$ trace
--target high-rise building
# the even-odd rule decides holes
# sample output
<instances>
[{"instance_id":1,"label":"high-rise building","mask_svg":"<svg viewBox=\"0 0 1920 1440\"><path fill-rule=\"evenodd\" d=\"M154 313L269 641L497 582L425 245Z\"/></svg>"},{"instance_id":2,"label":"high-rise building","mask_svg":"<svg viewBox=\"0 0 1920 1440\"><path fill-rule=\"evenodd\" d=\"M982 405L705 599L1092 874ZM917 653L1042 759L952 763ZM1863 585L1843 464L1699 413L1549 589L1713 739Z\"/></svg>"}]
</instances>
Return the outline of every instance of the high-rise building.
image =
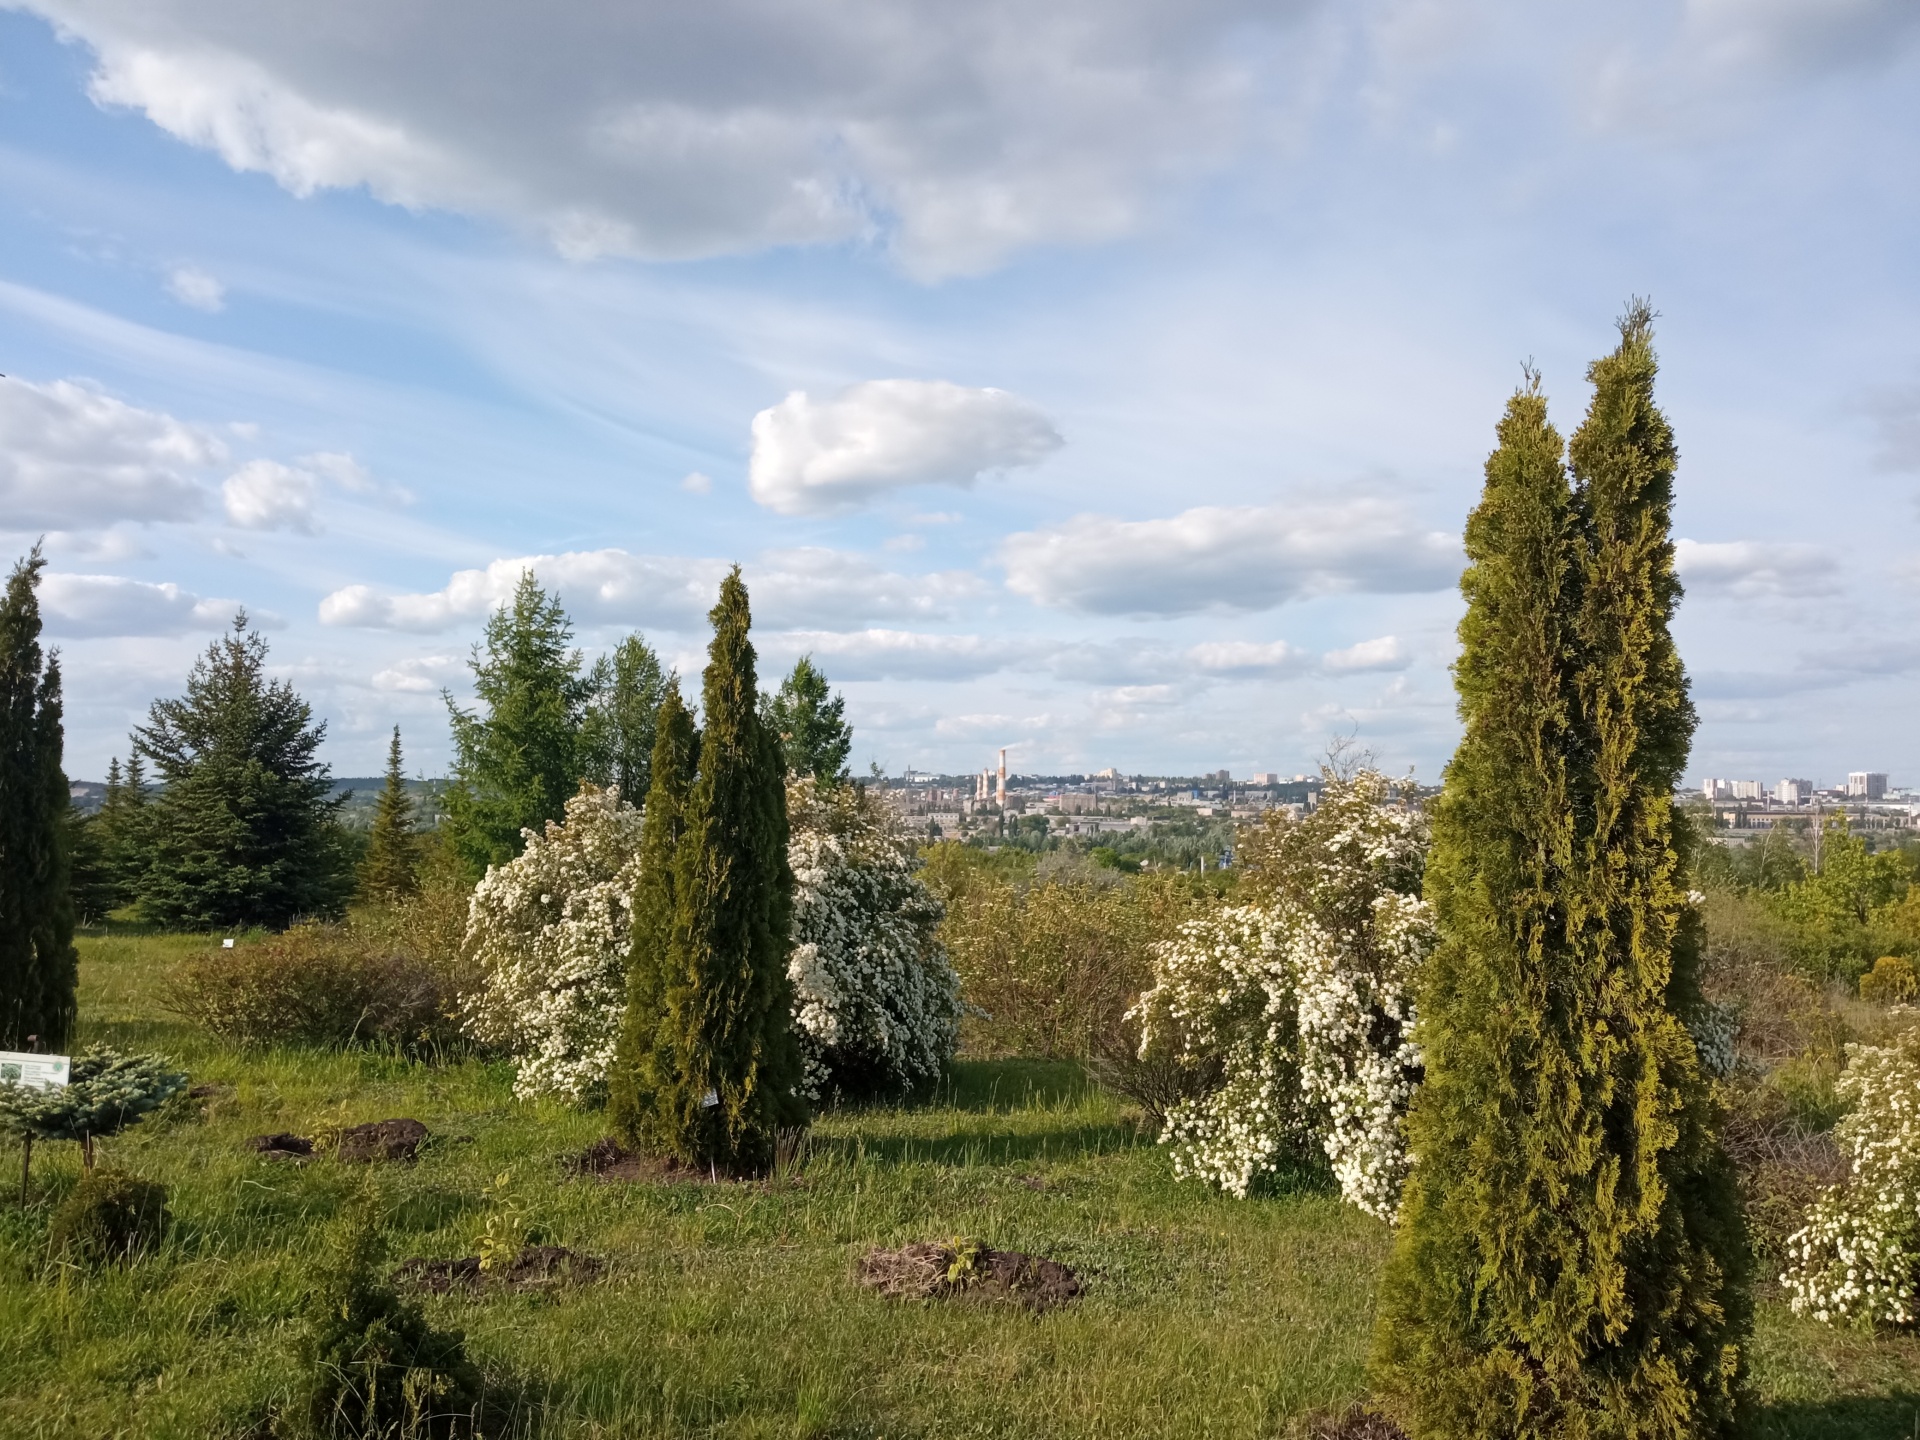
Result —
<instances>
[{"instance_id":1,"label":"high-rise building","mask_svg":"<svg viewBox=\"0 0 1920 1440\"><path fill-rule=\"evenodd\" d=\"M1757 800L1764 798L1765 788L1761 781L1754 780L1735 780L1730 782L1732 798L1736 799Z\"/></svg>"},{"instance_id":2,"label":"high-rise building","mask_svg":"<svg viewBox=\"0 0 1920 1440\"><path fill-rule=\"evenodd\" d=\"M1702 781L1702 795L1709 801L1732 798L1734 782L1724 779L1708 778Z\"/></svg>"},{"instance_id":3,"label":"high-rise building","mask_svg":"<svg viewBox=\"0 0 1920 1440\"><path fill-rule=\"evenodd\" d=\"M1804 779L1784 778L1775 786L1774 798L1777 803L1784 805L1799 805L1809 803L1813 797L1814 787L1811 781Z\"/></svg>"},{"instance_id":4,"label":"high-rise building","mask_svg":"<svg viewBox=\"0 0 1920 1440\"><path fill-rule=\"evenodd\" d=\"M1258 772L1253 775L1251 783L1256 786L1273 786L1281 783L1281 776L1275 772Z\"/></svg>"},{"instance_id":5,"label":"high-rise building","mask_svg":"<svg viewBox=\"0 0 1920 1440\"><path fill-rule=\"evenodd\" d=\"M1888 788L1888 775L1880 772L1850 772L1847 778L1846 792L1848 797L1872 801L1884 799Z\"/></svg>"}]
</instances>

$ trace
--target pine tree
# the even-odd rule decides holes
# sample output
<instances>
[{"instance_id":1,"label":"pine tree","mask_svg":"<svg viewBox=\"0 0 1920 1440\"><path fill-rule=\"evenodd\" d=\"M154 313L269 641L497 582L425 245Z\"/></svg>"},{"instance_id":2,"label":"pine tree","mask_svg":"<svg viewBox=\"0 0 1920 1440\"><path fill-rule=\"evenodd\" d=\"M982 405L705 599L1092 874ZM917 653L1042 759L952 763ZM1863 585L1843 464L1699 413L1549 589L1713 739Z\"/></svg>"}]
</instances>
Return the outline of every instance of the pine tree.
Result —
<instances>
[{"instance_id":1,"label":"pine tree","mask_svg":"<svg viewBox=\"0 0 1920 1440\"><path fill-rule=\"evenodd\" d=\"M512 600L488 618L482 647L476 646L470 663L485 715L463 711L447 696L456 754L452 782L445 795L446 829L450 842L474 876L521 853L521 831L563 819L565 803L576 794L585 769L580 734L592 687L579 651L571 648L572 627L558 600L545 594L531 571L523 573Z\"/></svg>"},{"instance_id":2,"label":"pine tree","mask_svg":"<svg viewBox=\"0 0 1920 1440\"><path fill-rule=\"evenodd\" d=\"M1379 1350L1383 1386L1402 1400L1418 1438L1691 1437L1733 1433L1742 1379L1744 1252L1726 1167L1712 1136L1710 1100L1686 1027L1696 936L1686 917L1683 848L1675 842L1671 798L1693 721L1668 624L1677 596L1667 524L1675 452L1653 403L1649 316L1637 306L1623 323L1622 347L1593 367L1594 407L1572 446L1578 488L1571 487L1536 382L1511 401L1466 538L1469 563L1456 679L1465 731L1436 807L1426 883L1441 938L1422 985L1418 1028L1427 1074L1409 1123L1414 1162L1383 1298Z\"/></svg>"},{"instance_id":3,"label":"pine tree","mask_svg":"<svg viewBox=\"0 0 1920 1440\"><path fill-rule=\"evenodd\" d=\"M403 772L400 730L396 724L391 737L384 785L378 798L368 846L358 870L359 893L369 899L392 901L417 893L420 843L416 833L413 801L407 791Z\"/></svg>"},{"instance_id":4,"label":"pine tree","mask_svg":"<svg viewBox=\"0 0 1920 1440\"><path fill-rule=\"evenodd\" d=\"M589 677L595 695L586 712L581 739L585 777L601 787L617 786L628 803L640 803L649 793L657 717L669 689L677 687L678 677L665 669L643 636L636 633L625 637L609 656L596 662Z\"/></svg>"},{"instance_id":5,"label":"pine tree","mask_svg":"<svg viewBox=\"0 0 1920 1440\"><path fill-rule=\"evenodd\" d=\"M213 643L192 669L183 698L153 702L148 724L135 731L136 750L154 764L163 787L147 804L139 829L143 851L137 903L146 919L175 928L201 930L253 925L281 928L300 917L338 914L351 890L351 870L335 818L344 797L332 798L328 767L316 757L326 729L287 681L266 678L267 646L241 610L227 636Z\"/></svg>"},{"instance_id":6,"label":"pine tree","mask_svg":"<svg viewBox=\"0 0 1920 1440\"><path fill-rule=\"evenodd\" d=\"M806 1122L799 1054L791 1023L791 989L787 974L793 880L788 864L784 766L778 743L760 718L747 592L736 568L722 584L703 687L703 719L696 778L687 796L683 831L674 856L675 923L671 934L662 1020L670 1053L661 1084L646 1107L662 1148L686 1164L754 1174L771 1164L778 1131Z\"/></svg>"},{"instance_id":7,"label":"pine tree","mask_svg":"<svg viewBox=\"0 0 1920 1440\"><path fill-rule=\"evenodd\" d=\"M768 721L782 743L787 771L828 784L848 780L847 762L852 743L852 728L844 721L845 696L830 693L827 677L813 665L811 655L801 657L768 706Z\"/></svg>"},{"instance_id":8,"label":"pine tree","mask_svg":"<svg viewBox=\"0 0 1920 1440\"><path fill-rule=\"evenodd\" d=\"M59 1051L71 1037L76 1007L77 968L69 866L69 786L62 769L64 716L58 654L44 654L39 641L42 626L36 593L45 561L38 544L11 571L0 606L0 1048Z\"/></svg>"},{"instance_id":9,"label":"pine tree","mask_svg":"<svg viewBox=\"0 0 1920 1440\"><path fill-rule=\"evenodd\" d=\"M666 1007L676 914L675 855L684 828L687 799L696 774L699 739L676 684L667 690L657 712L642 835L641 877L632 904L632 946L628 961L628 990L620 1039L609 1075L609 1109L615 1131L626 1141L656 1151L671 1149L677 1132L670 1107L676 1091L675 1024Z\"/></svg>"}]
</instances>

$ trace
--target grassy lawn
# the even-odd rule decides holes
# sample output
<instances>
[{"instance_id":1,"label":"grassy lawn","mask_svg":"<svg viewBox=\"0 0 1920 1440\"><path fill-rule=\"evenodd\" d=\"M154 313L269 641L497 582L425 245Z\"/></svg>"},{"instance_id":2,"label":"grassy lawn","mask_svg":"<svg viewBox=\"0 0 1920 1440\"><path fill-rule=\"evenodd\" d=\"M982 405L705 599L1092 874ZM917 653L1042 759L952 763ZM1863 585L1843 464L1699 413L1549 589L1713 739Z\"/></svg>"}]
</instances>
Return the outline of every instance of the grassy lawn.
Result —
<instances>
[{"instance_id":1,"label":"grassy lawn","mask_svg":"<svg viewBox=\"0 0 1920 1440\"><path fill-rule=\"evenodd\" d=\"M165 1016L156 1001L167 966L195 942L176 937L91 937L82 943L83 1040L171 1053L201 1082L231 1087L204 1103L182 1103L103 1148L109 1161L168 1184L177 1225L165 1248L125 1270L93 1274L46 1263L47 1210L78 1175L74 1146L40 1147L31 1209L17 1206L18 1150L0 1184L0 1437L242 1436L289 1387L299 1304L331 1220L371 1185L388 1217L394 1259L473 1254L496 1176L544 1237L608 1261L604 1280L553 1295L428 1300L435 1322L460 1328L489 1375L521 1396L541 1436L1267 1436L1284 1434L1291 1418L1360 1394L1384 1228L1315 1187L1244 1204L1172 1180L1165 1157L1070 1066L964 1063L934 1104L828 1115L799 1174L779 1184L613 1183L567 1177L561 1162L601 1134L599 1116L514 1102L505 1067L468 1062L438 1068L372 1054L233 1050ZM1755 1352L1763 1436L1906 1437L1920 1434L1920 1344L1834 1332L1763 1303ZM963 1236L1048 1255L1074 1266L1088 1283L1081 1301L1043 1316L967 1304L892 1304L856 1289L850 1271L868 1246ZM282 1165L246 1153L246 1136L408 1116L425 1121L436 1140L413 1166Z\"/></svg>"}]
</instances>

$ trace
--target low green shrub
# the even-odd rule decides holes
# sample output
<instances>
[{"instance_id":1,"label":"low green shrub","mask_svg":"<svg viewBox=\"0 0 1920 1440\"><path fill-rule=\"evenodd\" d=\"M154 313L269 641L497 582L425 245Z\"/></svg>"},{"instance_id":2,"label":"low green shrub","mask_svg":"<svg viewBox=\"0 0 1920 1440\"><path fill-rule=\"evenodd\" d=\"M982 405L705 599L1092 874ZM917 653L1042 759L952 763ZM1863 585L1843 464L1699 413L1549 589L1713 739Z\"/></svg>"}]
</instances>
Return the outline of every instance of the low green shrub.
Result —
<instances>
[{"instance_id":1,"label":"low green shrub","mask_svg":"<svg viewBox=\"0 0 1920 1440\"><path fill-rule=\"evenodd\" d=\"M80 1182L54 1212L49 1229L49 1249L54 1256L94 1265L125 1262L159 1245L171 1222L165 1185L116 1171L98 1168L84 1173Z\"/></svg>"},{"instance_id":2,"label":"low green shrub","mask_svg":"<svg viewBox=\"0 0 1920 1440\"><path fill-rule=\"evenodd\" d=\"M303 1391L299 1408L282 1430L355 1440L395 1440L468 1436L476 1430L482 1395L481 1375L465 1353L463 1333L432 1328L417 1305L404 1300L378 1275L385 1248L371 1212L363 1208L350 1215L337 1232L334 1249L307 1306L306 1329L298 1348Z\"/></svg>"},{"instance_id":3,"label":"low green shrub","mask_svg":"<svg viewBox=\"0 0 1920 1440\"><path fill-rule=\"evenodd\" d=\"M246 1043L298 1042L335 1046L370 1042L417 1050L459 1045L461 1036L454 1017L459 988L448 968L385 935L346 925L309 923L259 942L244 941L232 949L211 950L187 960L171 978L167 1001L171 1010L219 1035Z\"/></svg>"},{"instance_id":4,"label":"low green shrub","mask_svg":"<svg viewBox=\"0 0 1920 1440\"><path fill-rule=\"evenodd\" d=\"M1862 999L1871 1003L1887 1005L1910 1003L1920 996L1920 976L1911 960L1903 956L1883 956L1876 961L1871 971L1861 977L1858 990Z\"/></svg>"}]
</instances>

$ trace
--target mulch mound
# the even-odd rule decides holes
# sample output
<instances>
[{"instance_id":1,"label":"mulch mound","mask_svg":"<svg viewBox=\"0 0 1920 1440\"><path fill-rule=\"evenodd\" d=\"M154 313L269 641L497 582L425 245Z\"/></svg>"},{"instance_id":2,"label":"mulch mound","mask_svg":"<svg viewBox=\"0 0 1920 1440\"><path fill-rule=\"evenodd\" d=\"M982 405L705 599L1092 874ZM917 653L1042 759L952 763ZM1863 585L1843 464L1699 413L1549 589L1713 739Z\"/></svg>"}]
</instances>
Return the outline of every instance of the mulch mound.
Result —
<instances>
[{"instance_id":1,"label":"mulch mound","mask_svg":"<svg viewBox=\"0 0 1920 1440\"><path fill-rule=\"evenodd\" d=\"M579 1176L590 1176L603 1181L653 1182L730 1182L742 1179L752 1180L760 1177L739 1177L724 1171L718 1172L687 1165L672 1157L651 1156L626 1149L612 1137L603 1137L576 1155L568 1157L561 1163L567 1172Z\"/></svg>"},{"instance_id":2,"label":"mulch mound","mask_svg":"<svg viewBox=\"0 0 1920 1440\"><path fill-rule=\"evenodd\" d=\"M1011 1300L1037 1312L1067 1303L1082 1294L1082 1285L1072 1269L1055 1261L1021 1252L977 1248L964 1266L958 1265L962 1253L951 1246L917 1242L894 1250L875 1249L860 1260L855 1274L858 1284L893 1298L967 1298Z\"/></svg>"},{"instance_id":3,"label":"mulch mound","mask_svg":"<svg viewBox=\"0 0 1920 1440\"><path fill-rule=\"evenodd\" d=\"M312 1140L290 1133L277 1133L252 1137L246 1143L247 1147L266 1158L293 1160L297 1163L313 1159L314 1145Z\"/></svg>"},{"instance_id":4,"label":"mulch mound","mask_svg":"<svg viewBox=\"0 0 1920 1440\"><path fill-rule=\"evenodd\" d=\"M423 1123L411 1118L397 1118L350 1127L339 1133L334 1150L335 1158L348 1163L368 1163L386 1161L413 1161L429 1132Z\"/></svg>"},{"instance_id":5,"label":"mulch mound","mask_svg":"<svg viewBox=\"0 0 1920 1440\"><path fill-rule=\"evenodd\" d=\"M525 1247L506 1269L489 1273L482 1270L479 1256L437 1261L418 1259L403 1262L394 1272L395 1281L402 1287L443 1296L456 1290L478 1292L489 1287L521 1291L547 1290L570 1284L590 1283L605 1269L601 1260L550 1244Z\"/></svg>"},{"instance_id":6,"label":"mulch mound","mask_svg":"<svg viewBox=\"0 0 1920 1440\"><path fill-rule=\"evenodd\" d=\"M331 1154L338 1160L351 1163L366 1163L415 1160L429 1133L423 1122L410 1118L398 1118L346 1128L331 1139ZM326 1151L317 1146L313 1139L289 1133L277 1133L253 1137L246 1142L248 1148L265 1157L305 1162Z\"/></svg>"},{"instance_id":7,"label":"mulch mound","mask_svg":"<svg viewBox=\"0 0 1920 1440\"><path fill-rule=\"evenodd\" d=\"M1405 1431L1391 1420L1363 1404L1356 1403L1342 1413L1313 1416L1307 1421L1303 1432L1304 1440L1408 1440Z\"/></svg>"}]
</instances>

